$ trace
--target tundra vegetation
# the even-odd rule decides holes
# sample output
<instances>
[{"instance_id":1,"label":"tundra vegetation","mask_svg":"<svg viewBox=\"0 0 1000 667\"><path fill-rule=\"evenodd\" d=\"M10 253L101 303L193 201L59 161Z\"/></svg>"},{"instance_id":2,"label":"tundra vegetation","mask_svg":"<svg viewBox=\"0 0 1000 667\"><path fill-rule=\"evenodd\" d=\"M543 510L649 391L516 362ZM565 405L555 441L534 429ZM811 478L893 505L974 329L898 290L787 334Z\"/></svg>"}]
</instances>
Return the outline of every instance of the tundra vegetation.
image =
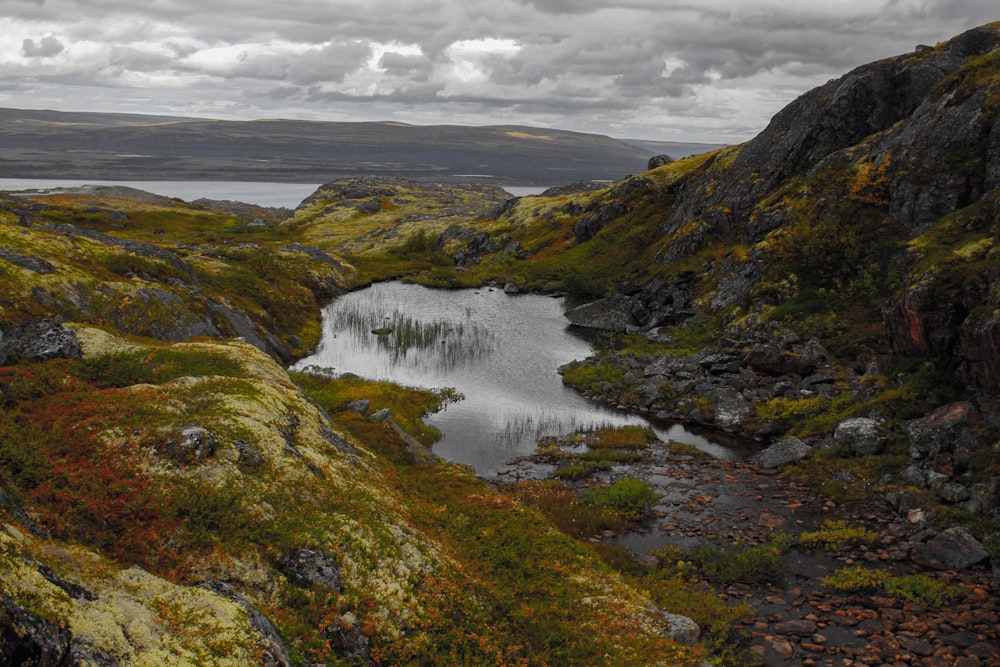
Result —
<instances>
[{"instance_id":1,"label":"tundra vegetation","mask_svg":"<svg viewBox=\"0 0 1000 667\"><path fill-rule=\"evenodd\" d=\"M868 65L797 99L754 141L670 163L604 187L569 188L515 200L491 187L431 185L384 178L343 179L323 186L290 216L190 204L129 191L0 197L0 498L0 629L7 644L38 655L55 645L79 659L114 664L252 664L265 656L292 664L699 665L706 658L738 665L732 626L750 610L720 601L710 584L777 577L789 548L837 551L868 545L874 537L862 527L839 523L758 545L721 543L660 551L656 568L586 538L639 521L654 499L644 481L631 479L580 493L573 480L641 455L648 432L606 429L578 434L579 451L561 455L557 478L496 488L427 451L436 436L420 419L456 396L345 377L287 373L285 366L318 345L322 302L371 281L400 278L438 287L508 284L598 304L607 335L593 356L564 368L563 381L597 400L727 431L764 445L795 437L809 444L809 454L783 468L837 498L890 497L900 509L923 507L938 528L961 527L1000 559L1000 462L995 401L1000 373L1000 266L996 241L1000 236L1000 25L993 23L929 49ZM838 571L825 582L830 589L877 592L929 607L961 594L932 580L855 567ZM10 345L17 326L51 316L65 322L80 351L31 358ZM678 644L662 611L688 615L704 630L701 643ZM391 423L369 418L384 407L393 412Z\"/></svg>"}]
</instances>

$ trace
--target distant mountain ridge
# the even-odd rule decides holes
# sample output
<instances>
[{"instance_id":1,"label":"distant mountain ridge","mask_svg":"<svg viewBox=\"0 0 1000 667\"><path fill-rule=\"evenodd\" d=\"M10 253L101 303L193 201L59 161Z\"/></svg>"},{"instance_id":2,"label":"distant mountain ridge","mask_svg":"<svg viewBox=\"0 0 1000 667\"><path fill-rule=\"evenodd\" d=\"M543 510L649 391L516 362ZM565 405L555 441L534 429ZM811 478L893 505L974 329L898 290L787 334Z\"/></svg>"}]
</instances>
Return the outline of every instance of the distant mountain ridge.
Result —
<instances>
[{"instance_id":1,"label":"distant mountain ridge","mask_svg":"<svg viewBox=\"0 0 1000 667\"><path fill-rule=\"evenodd\" d=\"M514 125L478 127L448 125L421 126L392 122L333 122L290 120L232 121L164 116L0 109L0 149L4 153L0 177L23 178L92 178L96 180L235 180L289 182L325 182L346 177L372 175L404 177L418 180L491 182L500 185L556 185L579 180L616 180L644 170L652 153L648 148L599 135Z\"/></svg>"}]
</instances>

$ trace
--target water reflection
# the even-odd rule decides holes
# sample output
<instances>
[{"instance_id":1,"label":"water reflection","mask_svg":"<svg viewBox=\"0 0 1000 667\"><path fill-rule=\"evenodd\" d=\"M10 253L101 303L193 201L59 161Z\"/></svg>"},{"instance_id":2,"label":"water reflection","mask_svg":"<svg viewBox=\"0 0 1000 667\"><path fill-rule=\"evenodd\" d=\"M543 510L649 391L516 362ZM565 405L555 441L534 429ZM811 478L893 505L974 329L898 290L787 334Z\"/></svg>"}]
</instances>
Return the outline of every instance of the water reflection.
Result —
<instances>
[{"instance_id":1,"label":"water reflection","mask_svg":"<svg viewBox=\"0 0 1000 667\"><path fill-rule=\"evenodd\" d=\"M511 457L532 452L539 437L610 425L648 424L643 418L595 404L562 385L557 367L590 354L590 344L564 320L562 300L538 295L509 296L495 289L444 291L399 283L382 283L338 298L325 309L322 341L316 354L300 362L297 367L319 366L340 374L348 372L368 378L415 386L457 389L465 398L427 419L444 434L433 449L444 458L474 466L479 475L489 476ZM678 425L659 427L653 424L658 437L688 443L721 458L735 458L734 452Z\"/></svg>"}]
</instances>

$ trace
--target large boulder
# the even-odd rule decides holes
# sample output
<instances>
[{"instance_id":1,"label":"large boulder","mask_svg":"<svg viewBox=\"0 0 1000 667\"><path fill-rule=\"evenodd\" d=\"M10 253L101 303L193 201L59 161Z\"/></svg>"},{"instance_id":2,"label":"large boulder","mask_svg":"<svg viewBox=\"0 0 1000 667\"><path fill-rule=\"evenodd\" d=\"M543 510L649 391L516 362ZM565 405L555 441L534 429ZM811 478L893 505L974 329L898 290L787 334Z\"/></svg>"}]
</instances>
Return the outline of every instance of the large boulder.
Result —
<instances>
[{"instance_id":1,"label":"large boulder","mask_svg":"<svg viewBox=\"0 0 1000 667\"><path fill-rule=\"evenodd\" d=\"M944 453L953 453L958 446L964 449L976 447L976 438L970 430L979 419L977 410L972 404L963 401L945 405L935 409L924 416L904 423L902 429L909 439L911 457L917 460L932 460Z\"/></svg>"},{"instance_id":2,"label":"large boulder","mask_svg":"<svg viewBox=\"0 0 1000 667\"><path fill-rule=\"evenodd\" d=\"M46 318L20 323L10 327L0 335L0 366L22 361L35 362L58 358L76 359L81 357L82 351L75 333L65 327L58 318Z\"/></svg>"},{"instance_id":3,"label":"large boulder","mask_svg":"<svg viewBox=\"0 0 1000 667\"><path fill-rule=\"evenodd\" d=\"M965 528L955 527L946 531L915 548L912 554L912 559L919 564L930 568L942 570L963 570L986 560L990 555L980 542L973 537Z\"/></svg>"},{"instance_id":4,"label":"large boulder","mask_svg":"<svg viewBox=\"0 0 1000 667\"><path fill-rule=\"evenodd\" d=\"M797 438L791 437L774 444L750 457L749 463L765 468L776 468L806 457L813 453L813 448Z\"/></svg>"},{"instance_id":5,"label":"large boulder","mask_svg":"<svg viewBox=\"0 0 1000 667\"><path fill-rule=\"evenodd\" d=\"M310 548L296 548L282 556L277 563L278 569L289 578L292 582L301 587L306 588L316 585L340 592L341 588L341 580L339 570L333 560L323 552Z\"/></svg>"},{"instance_id":6,"label":"large boulder","mask_svg":"<svg viewBox=\"0 0 1000 667\"><path fill-rule=\"evenodd\" d=\"M642 302L633 297L621 294L616 294L611 297L581 305L566 311L565 316L571 323L579 326L604 330L624 332L629 328L640 324L634 314L637 308L642 308Z\"/></svg>"},{"instance_id":7,"label":"large boulder","mask_svg":"<svg viewBox=\"0 0 1000 667\"><path fill-rule=\"evenodd\" d=\"M880 421L869 418L851 418L840 422L836 428L834 435L834 439L838 445L845 449L849 453L859 455L868 455L877 454L883 450L886 443L886 438L880 434Z\"/></svg>"}]
</instances>

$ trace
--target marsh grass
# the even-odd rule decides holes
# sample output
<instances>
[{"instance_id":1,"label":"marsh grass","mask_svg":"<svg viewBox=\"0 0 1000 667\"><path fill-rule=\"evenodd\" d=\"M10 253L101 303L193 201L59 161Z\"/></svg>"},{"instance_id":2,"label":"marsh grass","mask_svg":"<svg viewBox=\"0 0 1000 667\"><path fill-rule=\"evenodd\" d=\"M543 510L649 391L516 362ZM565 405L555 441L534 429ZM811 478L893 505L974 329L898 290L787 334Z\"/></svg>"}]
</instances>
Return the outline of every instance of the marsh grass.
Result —
<instances>
[{"instance_id":1,"label":"marsh grass","mask_svg":"<svg viewBox=\"0 0 1000 667\"><path fill-rule=\"evenodd\" d=\"M386 353L393 363L401 363L412 355L419 354L437 367L449 370L480 361L491 355L497 344L496 336L484 326L468 320L423 320L388 304L374 301L343 303L333 311L329 325L335 333L347 333L357 344L367 346L373 336L377 346Z\"/></svg>"}]
</instances>

